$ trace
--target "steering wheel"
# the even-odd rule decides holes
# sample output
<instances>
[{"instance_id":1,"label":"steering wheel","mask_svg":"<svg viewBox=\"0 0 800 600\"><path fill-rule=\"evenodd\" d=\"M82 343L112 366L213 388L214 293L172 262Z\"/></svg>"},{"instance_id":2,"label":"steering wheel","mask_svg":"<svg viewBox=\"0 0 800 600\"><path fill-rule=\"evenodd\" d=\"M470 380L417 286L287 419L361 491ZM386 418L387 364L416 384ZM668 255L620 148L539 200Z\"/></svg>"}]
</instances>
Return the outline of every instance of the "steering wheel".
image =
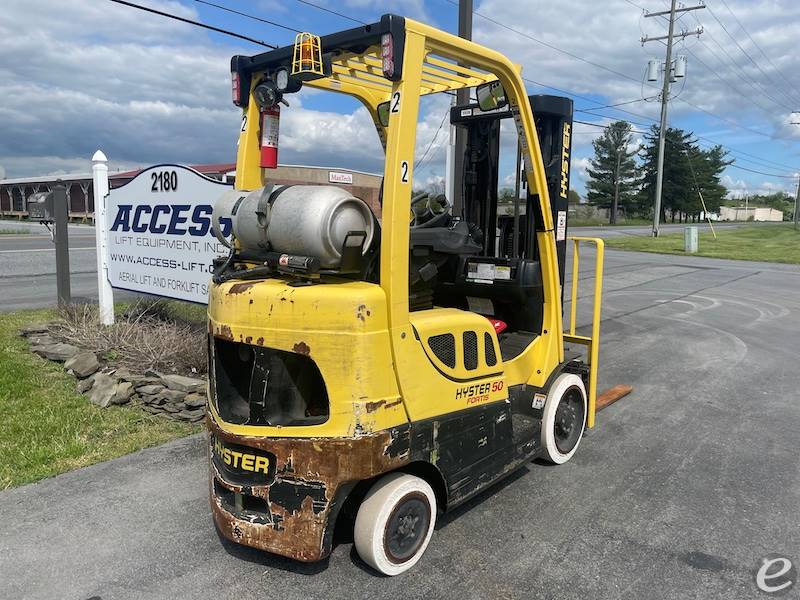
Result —
<instances>
[{"instance_id":1,"label":"steering wheel","mask_svg":"<svg viewBox=\"0 0 800 600\"><path fill-rule=\"evenodd\" d=\"M414 196L411 200L411 208L412 214L411 229L431 228L439 226L446 222L450 216L450 203L442 193L432 197L426 192Z\"/></svg>"}]
</instances>

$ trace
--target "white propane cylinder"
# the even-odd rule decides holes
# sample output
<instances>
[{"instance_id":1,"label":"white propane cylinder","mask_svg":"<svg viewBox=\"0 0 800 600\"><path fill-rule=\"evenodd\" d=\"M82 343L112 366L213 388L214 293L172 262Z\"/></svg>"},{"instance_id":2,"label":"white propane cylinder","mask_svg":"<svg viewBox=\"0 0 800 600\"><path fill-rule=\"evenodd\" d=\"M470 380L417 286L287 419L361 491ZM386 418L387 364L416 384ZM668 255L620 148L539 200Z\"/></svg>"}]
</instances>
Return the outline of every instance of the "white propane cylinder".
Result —
<instances>
[{"instance_id":1,"label":"white propane cylinder","mask_svg":"<svg viewBox=\"0 0 800 600\"><path fill-rule=\"evenodd\" d=\"M216 203L212 221L217 229L220 217L229 217L232 221L232 231L242 250L259 251L269 250L281 253L315 257L319 259L321 268L337 268L341 262L341 251L346 235L353 230L366 232L363 249L365 253L371 245L374 235L374 218L368 205L342 188L324 185L291 185L257 189L251 192L229 192Z\"/></svg>"}]
</instances>

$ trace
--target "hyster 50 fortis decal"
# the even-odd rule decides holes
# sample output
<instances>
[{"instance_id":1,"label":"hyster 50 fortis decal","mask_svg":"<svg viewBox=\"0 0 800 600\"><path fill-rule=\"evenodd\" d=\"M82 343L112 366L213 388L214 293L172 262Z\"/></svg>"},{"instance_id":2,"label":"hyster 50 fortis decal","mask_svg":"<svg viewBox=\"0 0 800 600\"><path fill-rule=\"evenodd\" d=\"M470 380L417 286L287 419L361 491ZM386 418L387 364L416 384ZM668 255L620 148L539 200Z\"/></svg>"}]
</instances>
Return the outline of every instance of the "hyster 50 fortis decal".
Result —
<instances>
[{"instance_id":1,"label":"hyster 50 fortis decal","mask_svg":"<svg viewBox=\"0 0 800 600\"><path fill-rule=\"evenodd\" d=\"M500 393L504 388L504 380L497 380L495 381L461 387L456 390L455 399L464 399L468 405L470 405L495 400L502 399Z\"/></svg>"}]
</instances>

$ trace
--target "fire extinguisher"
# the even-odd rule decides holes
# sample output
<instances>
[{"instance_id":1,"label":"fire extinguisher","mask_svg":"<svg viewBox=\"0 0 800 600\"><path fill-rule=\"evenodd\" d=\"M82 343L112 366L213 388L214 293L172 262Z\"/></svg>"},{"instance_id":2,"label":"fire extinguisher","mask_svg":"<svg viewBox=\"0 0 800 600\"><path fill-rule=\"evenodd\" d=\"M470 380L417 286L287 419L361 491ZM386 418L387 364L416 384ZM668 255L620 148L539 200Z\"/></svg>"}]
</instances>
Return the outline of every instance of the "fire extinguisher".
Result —
<instances>
[{"instance_id":1,"label":"fire extinguisher","mask_svg":"<svg viewBox=\"0 0 800 600\"><path fill-rule=\"evenodd\" d=\"M276 103L275 105L264 109L261 113L262 122L261 125L261 151L260 168L276 168L278 164L278 152L280 109L280 105Z\"/></svg>"}]
</instances>

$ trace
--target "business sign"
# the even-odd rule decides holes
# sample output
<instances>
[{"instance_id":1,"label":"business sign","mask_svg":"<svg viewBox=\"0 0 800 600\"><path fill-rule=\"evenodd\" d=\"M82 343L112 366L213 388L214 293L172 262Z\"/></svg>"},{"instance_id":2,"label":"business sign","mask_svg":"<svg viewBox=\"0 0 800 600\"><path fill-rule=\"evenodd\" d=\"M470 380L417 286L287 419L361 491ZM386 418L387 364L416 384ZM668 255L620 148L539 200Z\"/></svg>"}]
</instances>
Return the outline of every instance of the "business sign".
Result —
<instances>
[{"instance_id":1,"label":"business sign","mask_svg":"<svg viewBox=\"0 0 800 600\"><path fill-rule=\"evenodd\" d=\"M216 200L233 186L207 177L187 167L176 165L157 165L144 170L129 182L111 191L106 199L107 263L108 279L112 287L193 302L207 304L208 290L214 257L228 254L228 249L215 238L211 225L213 207ZM229 220L223 220L223 232L227 237L231 225Z\"/></svg>"},{"instance_id":2,"label":"business sign","mask_svg":"<svg viewBox=\"0 0 800 600\"><path fill-rule=\"evenodd\" d=\"M333 171L329 171L328 175L329 177L329 183L344 184L353 184L353 177L352 173L337 172Z\"/></svg>"}]
</instances>

